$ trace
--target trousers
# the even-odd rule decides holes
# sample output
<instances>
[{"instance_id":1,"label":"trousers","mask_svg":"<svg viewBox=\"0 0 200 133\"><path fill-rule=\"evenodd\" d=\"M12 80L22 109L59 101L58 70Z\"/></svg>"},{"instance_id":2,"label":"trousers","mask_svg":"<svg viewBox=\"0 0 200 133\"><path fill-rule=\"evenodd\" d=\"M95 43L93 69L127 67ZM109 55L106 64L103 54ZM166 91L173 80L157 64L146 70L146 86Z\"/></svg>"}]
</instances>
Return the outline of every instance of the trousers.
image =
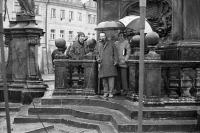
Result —
<instances>
[{"instance_id":1,"label":"trousers","mask_svg":"<svg viewBox=\"0 0 200 133\"><path fill-rule=\"evenodd\" d=\"M116 86L116 92L119 93L121 89L124 90L126 90L127 92L128 88L128 84L127 80L128 82L127 74L127 70L128 72L127 68L119 67L118 68L118 75L116 81L117 79L116 83L117 81Z\"/></svg>"},{"instance_id":2,"label":"trousers","mask_svg":"<svg viewBox=\"0 0 200 133\"><path fill-rule=\"evenodd\" d=\"M114 85L114 83L115 77L103 77L102 79L104 91L104 94L109 94L107 93L112 94L113 93Z\"/></svg>"}]
</instances>

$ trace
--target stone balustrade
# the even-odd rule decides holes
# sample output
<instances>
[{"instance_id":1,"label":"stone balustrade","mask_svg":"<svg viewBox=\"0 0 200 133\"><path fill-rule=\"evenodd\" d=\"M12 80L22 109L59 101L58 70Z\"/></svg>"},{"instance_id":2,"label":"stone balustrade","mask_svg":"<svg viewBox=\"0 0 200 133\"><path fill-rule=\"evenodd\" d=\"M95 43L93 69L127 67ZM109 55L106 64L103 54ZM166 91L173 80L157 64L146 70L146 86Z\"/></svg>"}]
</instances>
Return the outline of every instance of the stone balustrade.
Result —
<instances>
[{"instance_id":1,"label":"stone balustrade","mask_svg":"<svg viewBox=\"0 0 200 133\"><path fill-rule=\"evenodd\" d=\"M81 93L83 91L87 90L87 92L94 93L92 94L96 93L97 89L98 76L97 75L98 71L97 64L96 60L91 60L93 59L88 60L87 58L84 60L79 60L61 59L56 59L54 60L55 66L55 91L59 90L70 91Z\"/></svg>"},{"instance_id":2,"label":"stone balustrade","mask_svg":"<svg viewBox=\"0 0 200 133\"><path fill-rule=\"evenodd\" d=\"M180 102L180 99L192 99L199 102L200 92L200 61L191 61L169 60L161 60L159 59L153 60L146 56L146 60L144 62L145 70L144 79L144 93L145 99L160 99L157 101L161 101L165 98L169 99L173 99ZM101 82L98 79L98 66L96 60L94 60L94 56L90 55L86 56L84 60L73 60L65 59L63 55L59 55L54 61L55 65L55 92L59 92L68 91L75 92L66 94L73 94L75 93L84 94L85 91L89 92L92 94L97 94L99 90L98 89L98 82ZM139 84L138 86L139 78L139 60L130 59L128 62L129 68L129 82L128 80L129 86L129 95L134 96L138 94Z\"/></svg>"},{"instance_id":3,"label":"stone balustrade","mask_svg":"<svg viewBox=\"0 0 200 133\"><path fill-rule=\"evenodd\" d=\"M196 97L196 101L197 100L199 99L200 89L200 61L184 61L176 60L178 61L172 60L146 60L144 61L145 65L145 73L144 77L145 81L144 86L144 95L148 98L156 98L154 97L160 98L166 96L169 98L177 99L181 97ZM129 73L130 71L129 80L129 84L130 92L138 94L138 89L139 72L138 74L139 68L139 61L137 60L129 60Z\"/></svg>"}]
</instances>

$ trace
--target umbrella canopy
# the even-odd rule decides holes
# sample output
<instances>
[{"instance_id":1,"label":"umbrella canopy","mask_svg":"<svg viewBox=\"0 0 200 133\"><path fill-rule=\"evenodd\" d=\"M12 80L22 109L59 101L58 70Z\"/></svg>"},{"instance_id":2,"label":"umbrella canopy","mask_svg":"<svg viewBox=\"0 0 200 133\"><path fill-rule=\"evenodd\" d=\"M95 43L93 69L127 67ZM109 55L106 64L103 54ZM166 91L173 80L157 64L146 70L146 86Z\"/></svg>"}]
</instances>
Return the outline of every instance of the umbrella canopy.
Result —
<instances>
[{"instance_id":1,"label":"umbrella canopy","mask_svg":"<svg viewBox=\"0 0 200 133\"><path fill-rule=\"evenodd\" d=\"M125 28L125 27L121 22L117 21L103 21L105 22L100 22L95 29L96 30L102 31L107 30L117 30Z\"/></svg>"},{"instance_id":2,"label":"umbrella canopy","mask_svg":"<svg viewBox=\"0 0 200 133\"><path fill-rule=\"evenodd\" d=\"M136 30L136 31L140 32L140 16L130 15L131 16L127 16L119 20L122 24L123 23L125 27ZM147 33L152 32L153 31L150 25L146 20L145 22L145 28L144 32Z\"/></svg>"}]
</instances>

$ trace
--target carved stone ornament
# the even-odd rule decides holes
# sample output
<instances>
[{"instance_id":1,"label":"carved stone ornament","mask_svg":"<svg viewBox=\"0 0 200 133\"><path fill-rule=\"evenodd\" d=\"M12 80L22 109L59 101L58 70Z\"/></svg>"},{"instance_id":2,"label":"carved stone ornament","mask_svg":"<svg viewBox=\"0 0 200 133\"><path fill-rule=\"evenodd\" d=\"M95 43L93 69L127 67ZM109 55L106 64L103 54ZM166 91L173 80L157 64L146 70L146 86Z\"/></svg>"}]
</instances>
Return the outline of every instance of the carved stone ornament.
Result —
<instances>
[{"instance_id":1,"label":"carved stone ornament","mask_svg":"<svg viewBox=\"0 0 200 133\"><path fill-rule=\"evenodd\" d=\"M29 38L28 41L29 41L29 45L36 45L40 44L40 40L39 42L38 38Z\"/></svg>"},{"instance_id":2,"label":"carved stone ornament","mask_svg":"<svg viewBox=\"0 0 200 133\"><path fill-rule=\"evenodd\" d=\"M154 31L159 34L160 37L166 37L170 35L172 26L172 4L171 0L147 0L146 13L146 17L148 21L153 28ZM139 2L135 0L132 2L125 2L124 0L122 8L123 9L122 13L122 17L124 17L130 15L135 15L139 16L140 15L140 11Z\"/></svg>"}]
</instances>

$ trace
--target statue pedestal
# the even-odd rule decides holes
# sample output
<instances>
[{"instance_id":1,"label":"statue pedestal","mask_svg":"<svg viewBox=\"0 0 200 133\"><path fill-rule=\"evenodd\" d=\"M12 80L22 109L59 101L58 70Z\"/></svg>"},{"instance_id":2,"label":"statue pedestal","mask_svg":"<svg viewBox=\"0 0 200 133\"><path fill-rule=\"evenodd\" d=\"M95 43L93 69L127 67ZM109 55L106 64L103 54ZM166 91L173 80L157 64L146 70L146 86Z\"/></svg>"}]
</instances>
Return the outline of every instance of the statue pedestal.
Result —
<instances>
[{"instance_id":1,"label":"statue pedestal","mask_svg":"<svg viewBox=\"0 0 200 133\"><path fill-rule=\"evenodd\" d=\"M24 20L20 21L14 21L10 22L10 28L6 28L4 29L5 37L5 45L8 45L9 49L9 54L7 64L7 68L6 72L7 72L8 85L9 101L12 102L20 102L24 104L26 104L32 102L33 98L38 97L42 97L47 87L42 80L38 65L38 47L40 44L40 36L44 35L43 29L39 28L36 23L35 20ZM0 87L0 92L4 93L3 92L3 88L2 83ZM2 102L3 100L4 99L0 99Z\"/></svg>"}]
</instances>

